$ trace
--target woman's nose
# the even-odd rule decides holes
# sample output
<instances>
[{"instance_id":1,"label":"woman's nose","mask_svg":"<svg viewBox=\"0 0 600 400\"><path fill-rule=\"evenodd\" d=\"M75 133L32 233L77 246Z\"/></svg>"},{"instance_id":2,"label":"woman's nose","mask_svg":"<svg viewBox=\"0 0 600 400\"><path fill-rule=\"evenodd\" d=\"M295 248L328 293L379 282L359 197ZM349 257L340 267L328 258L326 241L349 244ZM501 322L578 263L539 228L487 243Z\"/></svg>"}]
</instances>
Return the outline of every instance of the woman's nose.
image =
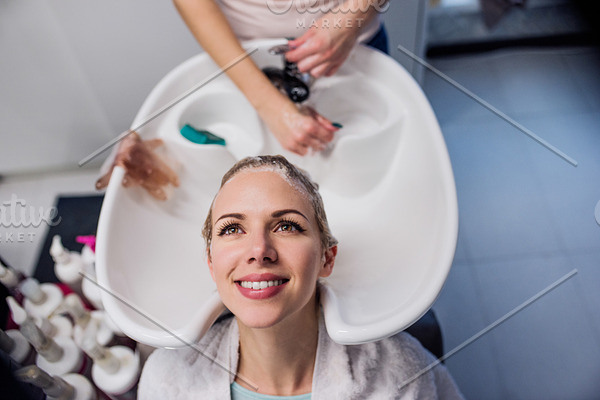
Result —
<instances>
[{"instance_id":1,"label":"woman's nose","mask_svg":"<svg viewBox=\"0 0 600 400\"><path fill-rule=\"evenodd\" d=\"M249 253L248 256L248 263L257 263L259 264L276 262L277 258L277 252L272 242L267 233L261 233L256 233L251 236Z\"/></svg>"}]
</instances>

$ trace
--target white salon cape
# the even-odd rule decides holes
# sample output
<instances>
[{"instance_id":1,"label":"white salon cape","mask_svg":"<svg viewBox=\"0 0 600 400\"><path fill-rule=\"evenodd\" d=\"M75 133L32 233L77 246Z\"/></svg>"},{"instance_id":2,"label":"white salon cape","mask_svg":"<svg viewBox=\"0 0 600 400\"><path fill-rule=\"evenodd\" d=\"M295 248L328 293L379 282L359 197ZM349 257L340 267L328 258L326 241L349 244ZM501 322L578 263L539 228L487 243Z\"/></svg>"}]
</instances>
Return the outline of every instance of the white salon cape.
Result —
<instances>
[{"instance_id":1,"label":"white salon cape","mask_svg":"<svg viewBox=\"0 0 600 400\"><path fill-rule=\"evenodd\" d=\"M312 400L324 400L341 399L345 400L420 399L432 400L439 399L464 399L445 367L437 363L433 356L413 337L403 332L386 339L361 345L340 345L331 340L327 332L321 315L319 323L318 345L313 375ZM138 400L205 399L230 399L230 386L234 379L238 364L239 337L238 326L234 318L229 318L214 325L194 348L170 349L157 349L149 357L144 367L138 388Z\"/></svg>"}]
</instances>

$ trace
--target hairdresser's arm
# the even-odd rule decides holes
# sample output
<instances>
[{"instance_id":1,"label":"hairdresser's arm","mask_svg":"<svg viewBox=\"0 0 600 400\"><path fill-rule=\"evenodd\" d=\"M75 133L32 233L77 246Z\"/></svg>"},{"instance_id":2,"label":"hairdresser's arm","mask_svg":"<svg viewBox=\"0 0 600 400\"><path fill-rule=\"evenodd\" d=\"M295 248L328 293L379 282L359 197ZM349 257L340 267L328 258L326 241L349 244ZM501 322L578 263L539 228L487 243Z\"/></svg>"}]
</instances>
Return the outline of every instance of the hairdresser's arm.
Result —
<instances>
[{"instance_id":1,"label":"hairdresser's arm","mask_svg":"<svg viewBox=\"0 0 600 400\"><path fill-rule=\"evenodd\" d=\"M311 149L320 150L333 139L334 133L337 129L329 120L317 114L303 110L299 110L295 104L275 88L254 62L248 56L226 72L229 77L243 93L285 149L304 155ZM173 0L175 5L187 26L202 47L221 68L241 55L245 52L215 0Z\"/></svg>"},{"instance_id":2,"label":"hairdresser's arm","mask_svg":"<svg viewBox=\"0 0 600 400\"><path fill-rule=\"evenodd\" d=\"M334 8L319 20L317 26L312 27L300 37L288 43L295 49L285 54L288 61L297 62L300 72L309 72L313 77L331 76L339 69L348 56L363 29L374 19L380 10L387 6L388 0L346 0L344 3Z\"/></svg>"}]
</instances>

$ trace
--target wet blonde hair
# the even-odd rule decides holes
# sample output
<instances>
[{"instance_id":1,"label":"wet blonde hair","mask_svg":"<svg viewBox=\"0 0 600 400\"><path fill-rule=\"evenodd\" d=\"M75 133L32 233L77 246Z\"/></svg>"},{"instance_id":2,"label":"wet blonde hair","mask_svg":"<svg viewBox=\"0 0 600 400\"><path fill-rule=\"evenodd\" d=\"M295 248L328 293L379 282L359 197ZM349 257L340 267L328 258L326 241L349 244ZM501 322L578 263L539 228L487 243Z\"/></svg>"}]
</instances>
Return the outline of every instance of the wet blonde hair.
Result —
<instances>
[{"instance_id":1,"label":"wet blonde hair","mask_svg":"<svg viewBox=\"0 0 600 400\"><path fill-rule=\"evenodd\" d=\"M236 175L240 172L248 170L268 170L279 173L291 186L307 195L315 213L316 220L320 235L321 244L323 249L328 249L334 246L338 243L337 239L332 235L328 222L322 198L318 190L319 187L317 183L313 182L307 172L289 162L286 158L280 155L263 155L265 156L247 157L239 161L230 168L222 178L220 188L221 188ZM206 243L206 249L209 259L213 231L212 222L212 212L213 204L211 204L208 214L203 227L202 234Z\"/></svg>"}]
</instances>

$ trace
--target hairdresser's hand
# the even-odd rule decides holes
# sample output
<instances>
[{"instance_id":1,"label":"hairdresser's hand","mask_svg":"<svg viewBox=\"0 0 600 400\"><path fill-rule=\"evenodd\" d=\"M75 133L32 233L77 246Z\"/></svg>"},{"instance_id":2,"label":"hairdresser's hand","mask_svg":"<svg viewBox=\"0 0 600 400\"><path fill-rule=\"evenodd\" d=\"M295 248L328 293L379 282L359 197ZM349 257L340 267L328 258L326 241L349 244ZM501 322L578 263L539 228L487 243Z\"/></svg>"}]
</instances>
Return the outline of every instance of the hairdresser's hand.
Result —
<instances>
[{"instance_id":1,"label":"hairdresser's hand","mask_svg":"<svg viewBox=\"0 0 600 400\"><path fill-rule=\"evenodd\" d=\"M258 109L258 113L284 149L300 155L305 155L313 151L320 151L324 149L328 143L333 141L334 133L340 129L333 125L332 122L317 112L312 107L306 106L298 106L289 100L286 96L280 95L272 101L270 101Z\"/></svg>"},{"instance_id":2,"label":"hairdresser's hand","mask_svg":"<svg viewBox=\"0 0 600 400\"><path fill-rule=\"evenodd\" d=\"M347 26L343 14L329 13L320 18L315 26L311 28L300 37L287 43L293 49L286 53L286 60L297 63L300 72L308 72L315 78L334 75L348 57L360 34L359 23L349 18Z\"/></svg>"},{"instance_id":3,"label":"hairdresser's hand","mask_svg":"<svg viewBox=\"0 0 600 400\"><path fill-rule=\"evenodd\" d=\"M107 186L113 170L116 165L124 168L126 172L122 181L123 186L127 187L140 185L145 189L155 198L161 200L166 200L167 195L164 189L169 183L175 186L179 186L179 180L175 172L153 151L164 142L160 139L153 139L142 141L140 137L136 132L132 132L126 137L120 143L116 157L109 171L96 181L96 188L101 189Z\"/></svg>"}]
</instances>

